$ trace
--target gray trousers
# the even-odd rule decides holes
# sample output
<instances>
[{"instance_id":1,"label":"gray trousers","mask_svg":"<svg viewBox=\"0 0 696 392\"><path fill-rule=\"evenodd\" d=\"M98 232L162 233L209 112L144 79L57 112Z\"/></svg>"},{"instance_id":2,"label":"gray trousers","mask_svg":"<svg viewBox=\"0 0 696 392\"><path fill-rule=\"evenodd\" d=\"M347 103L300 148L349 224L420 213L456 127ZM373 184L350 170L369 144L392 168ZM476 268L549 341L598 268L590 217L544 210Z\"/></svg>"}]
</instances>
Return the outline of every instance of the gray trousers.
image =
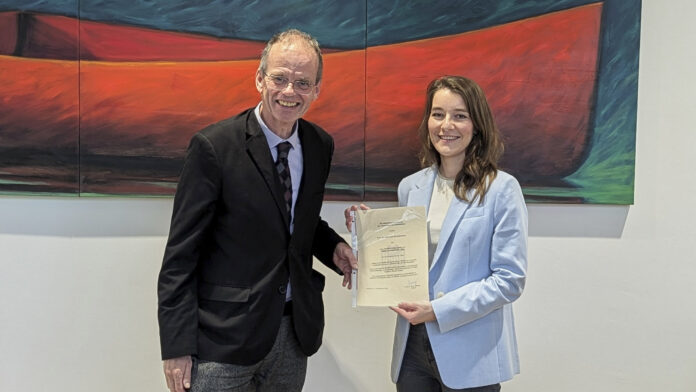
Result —
<instances>
[{"instance_id":1,"label":"gray trousers","mask_svg":"<svg viewBox=\"0 0 696 392\"><path fill-rule=\"evenodd\" d=\"M245 366L198 360L194 359L192 371L192 384L189 392L301 392L305 380L307 365L307 357L301 350L293 329L291 316L283 316L275 343L267 356L255 365Z\"/></svg>"},{"instance_id":2,"label":"gray trousers","mask_svg":"<svg viewBox=\"0 0 696 392\"><path fill-rule=\"evenodd\" d=\"M444 385L439 373L424 323L415 326L411 326L404 355L397 385L397 392L498 392L501 388L500 384L496 384L472 388L458 389L452 389Z\"/></svg>"}]
</instances>

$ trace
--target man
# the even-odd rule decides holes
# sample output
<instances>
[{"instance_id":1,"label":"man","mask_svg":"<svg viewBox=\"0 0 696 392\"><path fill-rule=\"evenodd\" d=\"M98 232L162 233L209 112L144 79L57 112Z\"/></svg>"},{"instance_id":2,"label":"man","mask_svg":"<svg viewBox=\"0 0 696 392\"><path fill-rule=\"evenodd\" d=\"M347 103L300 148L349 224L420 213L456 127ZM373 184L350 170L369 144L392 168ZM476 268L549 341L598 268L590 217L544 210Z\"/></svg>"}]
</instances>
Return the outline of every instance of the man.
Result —
<instances>
[{"instance_id":1,"label":"man","mask_svg":"<svg viewBox=\"0 0 696 392\"><path fill-rule=\"evenodd\" d=\"M262 102L255 108L205 128L192 137L176 194L170 232L158 283L160 339L167 387L172 391L181 392L189 388L193 391L301 391L305 378L307 357L319 349L324 325L322 293L325 277L312 269L312 255L344 276L343 285L350 287L350 270L358 265L350 248L319 216L333 151L333 139L318 126L301 119L321 90L322 59L318 44L310 35L296 30L289 30L272 37L263 52L255 80Z\"/></svg>"}]
</instances>

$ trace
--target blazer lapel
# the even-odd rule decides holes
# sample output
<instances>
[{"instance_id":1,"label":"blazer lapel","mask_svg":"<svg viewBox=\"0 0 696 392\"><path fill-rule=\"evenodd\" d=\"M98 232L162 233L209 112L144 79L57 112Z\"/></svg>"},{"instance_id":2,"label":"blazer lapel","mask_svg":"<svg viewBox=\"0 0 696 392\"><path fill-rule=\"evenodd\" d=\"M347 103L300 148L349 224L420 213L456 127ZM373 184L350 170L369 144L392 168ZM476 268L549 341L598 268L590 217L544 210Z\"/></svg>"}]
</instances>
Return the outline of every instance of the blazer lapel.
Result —
<instances>
[{"instance_id":1,"label":"blazer lapel","mask_svg":"<svg viewBox=\"0 0 696 392\"><path fill-rule=\"evenodd\" d=\"M450 238L455 228L456 228L471 204L459 199L455 196L452 200L448 209L442 226L438 243L431 265L431 270L438 261L443 250ZM468 196L471 201L471 191Z\"/></svg>"},{"instance_id":2,"label":"blazer lapel","mask_svg":"<svg viewBox=\"0 0 696 392\"><path fill-rule=\"evenodd\" d=\"M246 145L247 151L263 178L275 201L276 205L284 220L285 225L289 228L289 218L286 207L285 201L283 197L277 172L270 151L268 143L256 119L253 111L250 112L247 119L246 136L247 135Z\"/></svg>"},{"instance_id":3,"label":"blazer lapel","mask_svg":"<svg viewBox=\"0 0 696 392\"><path fill-rule=\"evenodd\" d=\"M410 189L407 206L425 206L426 212L428 211L433 189L436 173L432 168L424 172L422 177L415 183L411 191Z\"/></svg>"},{"instance_id":4,"label":"blazer lapel","mask_svg":"<svg viewBox=\"0 0 696 392\"><path fill-rule=\"evenodd\" d=\"M427 216L434 186L437 170L432 167L430 169L423 172L423 176L414 183L413 187L409 192L407 206L425 206L426 216ZM429 219L427 224L429 227Z\"/></svg>"}]
</instances>

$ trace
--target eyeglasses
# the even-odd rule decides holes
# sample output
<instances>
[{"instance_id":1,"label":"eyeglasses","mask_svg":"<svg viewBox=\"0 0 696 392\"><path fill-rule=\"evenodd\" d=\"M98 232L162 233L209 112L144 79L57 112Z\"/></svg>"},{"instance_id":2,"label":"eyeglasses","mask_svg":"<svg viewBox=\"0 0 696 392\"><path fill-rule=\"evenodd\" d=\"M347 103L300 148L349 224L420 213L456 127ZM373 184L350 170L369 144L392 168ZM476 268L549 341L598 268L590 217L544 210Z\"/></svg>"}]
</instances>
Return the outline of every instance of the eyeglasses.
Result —
<instances>
[{"instance_id":1,"label":"eyeglasses","mask_svg":"<svg viewBox=\"0 0 696 392\"><path fill-rule=\"evenodd\" d=\"M311 82L306 80L297 80L290 82L288 78L282 75L271 75L264 73L272 88L278 90L285 90L288 84L292 84L294 91L299 94L309 94L315 85Z\"/></svg>"}]
</instances>

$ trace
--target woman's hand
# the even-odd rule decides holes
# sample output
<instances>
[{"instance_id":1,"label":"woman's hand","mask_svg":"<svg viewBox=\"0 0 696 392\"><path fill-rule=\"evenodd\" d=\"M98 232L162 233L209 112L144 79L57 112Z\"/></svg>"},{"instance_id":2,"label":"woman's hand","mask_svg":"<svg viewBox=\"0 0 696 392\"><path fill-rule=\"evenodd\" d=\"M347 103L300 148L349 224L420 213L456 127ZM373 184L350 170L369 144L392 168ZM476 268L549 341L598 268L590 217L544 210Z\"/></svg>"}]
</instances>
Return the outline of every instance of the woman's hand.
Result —
<instances>
[{"instance_id":1,"label":"woman's hand","mask_svg":"<svg viewBox=\"0 0 696 392\"><path fill-rule=\"evenodd\" d=\"M358 207L358 205L353 205L345 209L344 213L345 219L345 223L348 230L350 233L352 226L352 220L350 214L351 211L358 211L358 209L365 210L369 210L370 208L364 204L361 203Z\"/></svg>"},{"instance_id":2,"label":"woman's hand","mask_svg":"<svg viewBox=\"0 0 696 392\"><path fill-rule=\"evenodd\" d=\"M397 307L391 306L389 308L406 319L410 324L415 325L430 321L435 321L436 317L431 305L430 301L423 301L419 302L405 302L399 303Z\"/></svg>"}]
</instances>

